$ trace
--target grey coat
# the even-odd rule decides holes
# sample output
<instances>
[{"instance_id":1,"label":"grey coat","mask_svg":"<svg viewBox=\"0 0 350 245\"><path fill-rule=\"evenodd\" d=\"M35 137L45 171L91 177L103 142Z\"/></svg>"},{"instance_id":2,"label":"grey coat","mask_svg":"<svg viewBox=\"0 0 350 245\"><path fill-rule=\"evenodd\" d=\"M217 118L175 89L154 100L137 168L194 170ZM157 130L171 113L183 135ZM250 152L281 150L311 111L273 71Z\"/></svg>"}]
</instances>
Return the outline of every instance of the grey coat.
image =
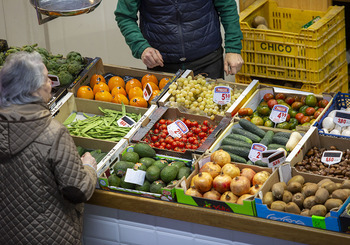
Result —
<instances>
[{"instance_id":1,"label":"grey coat","mask_svg":"<svg viewBox=\"0 0 350 245\"><path fill-rule=\"evenodd\" d=\"M97 179L96 172L92 167L83 165L71 136L64 126L52 118L50 112L44 104L30 104L26 105L17 105L6 108L0 108L0 244L41 244L81 244L82 226L83 202L87 201L93 194Z\"/></svg>"}]
</instances>

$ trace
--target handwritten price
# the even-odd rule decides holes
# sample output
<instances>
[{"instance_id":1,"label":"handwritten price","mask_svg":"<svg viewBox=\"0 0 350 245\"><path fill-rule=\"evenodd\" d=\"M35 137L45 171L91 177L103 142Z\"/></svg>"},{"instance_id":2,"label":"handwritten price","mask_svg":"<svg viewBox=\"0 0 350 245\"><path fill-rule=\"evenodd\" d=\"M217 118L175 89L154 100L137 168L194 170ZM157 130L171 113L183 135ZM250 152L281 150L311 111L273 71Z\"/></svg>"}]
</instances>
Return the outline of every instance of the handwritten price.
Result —
<instances>
[{"instance_id":1,"label":"handwritten price","mask_svg":"<svg viewBox=\"0 0 350 245\"><path fill-rule=\"evenodd\" d=\"M326 157L326 161L329 162L333 162L334 160L334 158L332 157Z\"/></svg>"},{"instance_id":2,"label":"handwritten price","mask_svg":"<svg viewBox=\"0 0 350 245\"><path fill-rule=\"evenodd\" d=\"M280 113L276 116L280 119L283 119L287 117L287 113Z\"/></svg>"},{"instance_id":3,"label":"handwritten price","mask_svg":"<svg viewBox=\"0 0 350 245\"><path fill-rule=\"evenodd\" d=\"M230 99L230 94L222 94L222 100L224 101L228 99Z\"/></svg>"},{"instance_id":4,"label":"handwritten price","mask_svg":"<svg viewBox=\"0 0 350 245\"><path fill-rule=\"evenodd\" d=\"M347 120L342 118L338 118L338 123L341 124L346 124L347 122Z\"/></svg>"}]
</instances>

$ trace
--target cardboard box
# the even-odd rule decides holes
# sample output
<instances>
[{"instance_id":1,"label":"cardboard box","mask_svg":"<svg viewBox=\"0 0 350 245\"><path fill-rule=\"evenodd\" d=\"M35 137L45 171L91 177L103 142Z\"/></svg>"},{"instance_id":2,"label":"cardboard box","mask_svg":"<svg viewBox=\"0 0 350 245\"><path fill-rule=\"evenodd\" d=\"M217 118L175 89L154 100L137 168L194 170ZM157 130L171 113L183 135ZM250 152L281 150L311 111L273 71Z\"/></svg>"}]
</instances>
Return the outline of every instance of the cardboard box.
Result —
<instances>
[{"instance_id":1,"label":"cardboard box","mask_svg":"<svg viewBox=\"0 0 350 245\"><path fill-rule=\"evenodd\" d=\"M254 93L248 100L241 108L250 108L254 110L252 111L256 111L257 108L260 103L263 99L264 95L268 93L271 93L276 95L278 93L282 93L288 96L292 96L294 95L301 96L301 95L305 96L312 93L281 88L276 87L260 86L262 87L254 92ZM319 100L324 99L328 99L329 103L320 115L320 116L316 118L314 124L319 120L321 119L323 114L329 107L332 102L333 97L332 95L334 94L328 94L324 93L326 94L320 95L315 94L316 98ZM296 128L297 131L307 131L310 127L298 125ZM240 120L240 118L237 113L234 117L234 121L236 122ZM269 127L262 126L258 126L264 129L269 129Z\"/></svg>"},{"instance_id":2,"label":"cardboard box","mask_svg":"<svg viewBox=\"0 0 350 245\"><path fill-rule=\"evenodd\" d=\"M341 215L339 219L340 219L341 232L349 233L350 235L350 214L348 213L350 208L350 204L348 204L346 208Z\"/></svg>"},{"instance_id":3,"label":"cardboard box","mask_svg":"<svg viewBox=\"0 0 350 245\"><path fill-rule=\"evenodd\" d=\"M290 178L296 175L301 175L305 178L305 182L317 183L326 177L322 176L319 176L311 174L297 172L293 167L291 170L290 165L285 165L285 174L279 171L275 171L269 178L262 187L259 192L259 195L255 198L255 202L256 206L257 216L262 218L289 223L306 226L329 230L336 231L340 231L340 224L339 217L343 212L345 208L350 201L350 198L347 199L338 211L330 211L330 217L313 216L311 217L304 216L290 213L271 210L266 205L262 203L263 196L272 188L273 184L278 182L283 181L287 183ZM343 181L339 179L331 179L335 182L339 183ZM287 168L290 172L288 174Z\"/></svg>"},{"instance_id":4,"label":"cardboard box","mask_svg":"<svg viewBox=\"0 0 350 245\"><path fill-rule=\"evenodd\" d=\"M113 164L103 172L98 174L98 182L101 188L106 190L123 192L136 195L168 201L175 201L175 185L169 185L162 188L161 194L148 192L140 191L133 189L129 189L120 187L110 186L108 181L108 177L113 173L113 167L115 163L121 159L122 155L126 152L133 151L133 144L127 144L118 148L118 153L114 153L115 157L118 154L118 156L114 158ZM179 158L160 154L156 154L156 159L166 159L169 161L182 161L186 163L186 166L192 166L192 158L190 159ZM185 180L185 177L181 178Z\"/></svg>"},{"instance_id":5,"label":"cardboard box","mask_svg":"<svg viewBox=\"0 0 350 245\"><path fill-rule=\"evenodd\" d=\"M169 108L164 106L157 108L151 116L150 119L141 126L140 130L137 131L131 139L131 143L141 142L145 136L153 127L160 119L171 119L171 120L183 118L183 117L190 120L195 120L201 124L204 120L208 120L211 125L218 125L215 129L208 137L198 149L194 150L187 150L183 153L164 149L165 150L158 149L158 151L165 155L188 158L190 158L193 153L202 154L208 149L230 122L231 118L217 116L213 121L208 117L198 115L194 115L186 113L181 112L178 108Z\"/></svg>"},{"instance_id":6,"label":"cardboard box","mask_svg":"<svg viewBox=\"0 0 350 245\"><path fill-rule=\"evenodd\" d=\"M199 169L207 162L210 161L210 154L203 154L195 163L195 169L186 180L183 180L175 187L177 202L194 206L218 210L235 213L243 214L251 216L256 216L255 201L253 196L250 198L243 200L243 205L238 204L208 199L200 197L196 197L184 194L190 186L191 181L194 176L199 173ZM248 167L252 169L256 172L265 171L272 173L272 169L252 165L240 164L235 163L235 165L241 169Z\"/></svg>"},{"instance_id":7,"label":"cardboard box","mask_svg":"<svg viewBox=\"0 0 350 245\"><path fill-rule=\"evenodd\" d=\"M55 119L62 123L74 112L91 114L94 115L103 115L99 108L100 107L104 109L109 109L118 111L122 111L122 105L113 103L92 100L82 99L74 97L72 93L68 93L64 98L64 101L59 103L60 107L56 106L52 112L53 116L54 114ZM148 119L157 106L153 105L149 108L145 108L129 106L125 105L125 109L127 113L135 113L141 115L140 120L133 125L131 129L123 139L130 139L133 135L141 126L144 121ZM77 136L71 136L74 138L82 138L86 140L91 142L91 145L98 144L102 144L107 140L96 139Z\"/></svg>"}]
</instances>

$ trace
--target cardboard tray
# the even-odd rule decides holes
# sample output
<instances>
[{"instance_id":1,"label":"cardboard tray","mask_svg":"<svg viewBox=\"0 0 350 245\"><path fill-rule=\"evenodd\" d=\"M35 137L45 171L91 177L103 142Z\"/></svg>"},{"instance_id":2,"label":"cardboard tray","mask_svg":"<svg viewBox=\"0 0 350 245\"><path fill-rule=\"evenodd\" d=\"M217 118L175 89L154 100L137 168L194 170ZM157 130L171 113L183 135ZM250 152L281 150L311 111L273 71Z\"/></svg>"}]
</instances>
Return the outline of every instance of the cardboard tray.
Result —
<instances>
[{"instance_id":1,"label":"cardboard tray","mask_svg":"<svg viewBox=\"0 0 350 245\"><path fill-rule=\"evenodd\" d=\"M262 198L267 192L271 190L273 184L282 181L287 182L292 177L299 174L304 177L306 182L311 182L316 183L325 178L324 176L319 176L311 174L297 172L293 167L291 170L290 165L285 165L285 172L280 174L280 171L275 171L269 178L261 188L259 193L255 200L257 216L263 218L278 221L294 224L312 227L329 230L336 231L340 231L340 224L339 217L343 212L346 206L350 201L350 196L343 204L338 211L330 211L330 217L313 216L311 217L304 216L290 213L271 210L266 205L262 203ZM335 182L339 183L343 181L339 179L331 179Z\"/></svg>"},{"instance_id":2,"label":"cardboard tray","mask_svg":"<svg viewBox=\"0 0 350 245\"><path fill-rule=\"evenodd\" d=\"M206 153L199 158L194 164L195 164L194 170L187 179L183 180L175 187L177 202L194 206L224 211L234 213L243 214L251 216L256 216L255 201L255 195L250 198L243 200L243 205L238 204L208 199L200 197L196 197L185 194L186 190L191 187L190 186L191 181L194 176L199 173L200 167L210 160L210 154ZM234 163L234 164L241 169L246 168L252 168L255 172L266 171L272 173L272 169L252 165L248 165L244 164Z\"/></svg>"}]
</instances>

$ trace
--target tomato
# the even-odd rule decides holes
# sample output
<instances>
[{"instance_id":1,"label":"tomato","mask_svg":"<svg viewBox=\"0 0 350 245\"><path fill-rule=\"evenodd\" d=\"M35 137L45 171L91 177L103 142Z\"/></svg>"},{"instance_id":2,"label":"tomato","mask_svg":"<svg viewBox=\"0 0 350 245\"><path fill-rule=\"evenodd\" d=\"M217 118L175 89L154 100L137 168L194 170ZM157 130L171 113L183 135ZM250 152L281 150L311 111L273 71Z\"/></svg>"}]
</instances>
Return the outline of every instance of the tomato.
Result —
<instances>
[{"instance_id":1,"label":"tomato","mask_svg":"<svg viewBox=\"0 0 350 245\"><path fill-rule=\"evenodd\" d=\"M188 143L187 143L185 147L187 149L192 149L192 145Z\"/></svg>"},{"instance_id":2,"label":"tomato","mask_svg":"<svg viewBox=\"0 0 350 245\"><path fill-rule=\"evenodd\" d=\"M185 123L188 128L192 127L191 126L191 121L187 119L186 119Z\"/></svg>"},{"instance_id":3,"label":"tomato","mask_svg":"<svg viewBox=\"0 0 350 245\"><path fill-rule=\"evenodd\" d=\"M165 124L163 124L159 126L159 129L162 130L167 129L167 125Z\"/></svg>"},{"instance_id":4,"label":"tomato","mask_svg":"<svg viewBox=\"0 0 350 245\"><path fill-rule=\"evenodd\" d=\"M161 146L165 147L167 145L164 141L163 143L162 141Z\"/></svg>"},{"instance_id":5,"label":"tomato","mask_svg":"<svg viewBox=\"0 0 350 245\"><path fill-rule=\"evenodd\" d=\"M160 136L165 139L167 136L167 134L163 133L161 133Z\"/></svg>"},{"instance_id":6,"label":"tomato","mask_svg":"<svg viewBox=\"0 0 350 245\"><path fill-rule=\"evenodd\" d=\"M199 147L196 145L192 145L192 149L197 149Z\"/></svg>"},{"instance_id":7,"label":"tomato","mask_svg":"<svg viewBox=\"0 0 350 245\"><path fill-rule=\"evenodd\" d=\"M247 108L248 114L248 116L251 116L253 114L253 110L251 108Z\"/></svg>"},{"instance_id":8,"label":"tomato","mask_svg":"<svg viewBox=\"0 0 350 245\"><path fill-rule=\"evenodd\" d=\"M267 93L263 96L263 100L267 102L269 100L274 98L274 95L271 93Z\"/></svg>"},{"instance_id":9,"label":"tomato","mask_svg":"<svg viewBox=\"0 0 350 245\"><path fill-rule=\"evenodd\" d=\"M193 132L198 135L202 130L201 129L197 127L197 128L194 129Z\"/></svg>"},{"instance_id":10,"label":"tomato","mask_svg":"<svg viewBox=\"0 0 350 245\"><path fill-rule=\"evenodd\" d=\"M159 125L160 123L161 125L166 123L166 120L164 119L160 119L159 121Z\"/></svg>"},{"instance_id":11,"label":"tomato","mask_svg":"<svg viewBox=\"0 0 350 245\"><path fill-rule=\"evenodd\" d=\"M160 145L160 143L159 142L155 142L154 145L154 146L159 147Z\"/></svg>"},{"instance_id":12,"label":"tomato","mask_svg":"<svg viewBox=\"0 0 350 245\"><path fill-rule=\"evenodd\" d=\"M158 122L157 122L154 127L157 129L159 129L160 125Z\"/></svg>"},{"instance_id":13,"label":"tomato","mask_svg":"<svg viewBox=\"0 0 350 245\"><path fill-rule=\"evenodd\" d=\"M183 143L187 143L188 139L187 141L187 138L183 138L185 137L181 138L181 140Z\"/></svg>"},{"instance_id":14,"label":"tomato","mask_svg":"<svg viewBox=\"0 0 350 245\"><path fill-rule=\"evenodd\" d=\"M206 126L210 125L209 124L208 120L204 120L202 124Z\"/></svg>"},{"instance_id":15,"label":"tomato","mask_svg":"<svg viewBox=\"0 0 350 245\"><path fill-rule=\"evenodd\" d=\"M197 139L196 138L193 142L193 145L198 145L199 143Z\"/></svg>"},{"instance_id":16,"label":"tomato","mask_svg":"<svg viewBox=\"0 0 350 245\"><path fill-rule=\"evenodd\" d=\"M149 143L149 139L145 138L147 139L144 139L144 142Z\"/></svg>"},{"instance_id":17,"label":"tomato","mask_svg":"<svg viewBox=\"0 0 350 245\"><path fill-rule=\"evenodd\" d=\"M210 129L209 130L209 134L210 134L215 130L212 128Z\"/></svg>"},{"instance_id":18,"label":"tomato","mask_svg":"<svg viewBox=\"0 0 350 245\"><path fill-rule=\"evenodd\" d=\"M240 116L244 116L248 115L248 109L246 108L240 108L238 112L239 117Z\"/></svg>"},{"instance_id":19,"label":"tomato","mask_svg":"<svg viewBox=\"0 0 350 245\"><path fill-rule=\"evenodd\" d=\"M208 132L209 128L206 126L202 126L201 129L203 132Z\"/></svg>"},{"instance_id":20,"label":"tomato","mask_svg":"<svg viewBox=\"0 0 350 245\"><path fill-rule=\"evenodd\" d=\"M156 135L160 133L158 132L160 132L158 128L157 128L155 129L154 130L154 134L156 134Z\"/></svg>"},{"instance_id":21,"label":"tomato","mask_svg":"<svg viewBox=\"0 0 350 245\"><path fill-rule=\"evenodd\" d=\"M310 122L311 118L310 120L310 116L305 116L301 118L300 123L303 124L307 122Z\"/></svg>"},{"instance_id":22,"label":"tomato","mask_svg":"<svg viewBox=\"0 0 350 245\"><path fill-rule=\"evenodd\" d=\"M188 139L189 137L193 137L194 133L193 135L193 132L189 131L187 134Z\"/></svg>"},{"instance_id":23,"label":"tomato","mask_svg":"<svg viewBox=\"0 0 350 245\"><path fill-rule=\"evenodd\" d=\"M323 99L319 101L318 104L320 108L324 108L328 105L329 101L325 99Z\"/></svg>"},{"instance_id":24,"label":"tomato","mask_svg":"<svg viewBox=\"0 0 350 245\"><path fill-rule=\"evenodd\" d=\"M297 113L295 116L295 117L298 121L300 123L302 118L304 117L304 114L302 113Z\"/></svg>"},{"instance_id":25,"label":"tomato","mask_svg":"<svg viewBox=\"0 0 350 245\"><path fill-rule=\"evenodd\" d=\"M285 100L286 97L285 94L281 93L278 93L275 98L276 100L281 99L281 100Z\"/></svg>"},{"instance_id":26,"label":"tomato","mask_svg":"<svg viewBox=\"0 0 350 245\"><path fill-rule=\"evenodd\" d=\"M173 121L169 119L167 120L166 121L167 126L168 125L172 123Z\"/></svg>"},{"instance_id":27,"label":"tomato","mask_svg":"<svg viewBox=\"0 0 350 245\"><path fill-rule=\"evenodd\" d=\"M180 152L182 150L178 147L176 147L175 146L174 151L176 151Z\"/></svg>"},{"instance_id":28,"label":"tomato","mask_svg":"<svg viewBox=\"0 0 350 245\"><path fill-rule=\"evenodd\" d=\"M189 137L188 140L189 143L193 144L193 143L195 139L194 137Z\"/></svg>"},{"instance_id":29,"label":"tomato","mask_svg":"<svg viewBox=\"0 0 350 245\"><path fill-rule=\"evenodd\" d=\"M191 121L191 126L193 127L197 127L198 126L198 122L197 121L193 121L192 123Z\"/></svg>"},{"instance_id":30,"label":"tomato","mask_svg":"<svg viewBox=\"0 0 350 245\"><path fill-rule=\"evenodd\" d=\"M169 151L170 150L172 149L172 145L171 144L167 144L166 147Z\"/></svg>"},{"instance_id":31,"label":"tomato","mask_svg":"<svg viewBox=\"0 0 350 245\"><path fill-rule=\"evenodd\" d=\"M206 133L202 132L201 132L197 135L201 138L204 138L206 135Z\"/></svg>"},{"instance_id":32,"label":"tomato","mask_svg":"<svg viewBox=\"0 0 350 245\"><path fill-rule=\"evenodd\" d=\"M162 132L166 134L168 134L168 130L167 129L163 129Z\"/></svg>"},{"instance_id":33,"label":"tomato","mask_svg":"<svg viewBox=\"0 0 350 245\"><path fill-rule=\"evenodd\" d=\"M179 147L182 148L186 145L185 144L183 141L179 141L178 144ZM186 140L187 142L187 139Z\"/></svg>"},{"instance_id":34,"label":"tomato","mask_svg":"<svg viewBox=\"0 0 350 245\"><path fill-rule=\"evenodd\" d=\"M153 135L151 138L152 141L155 142L158 140L158 136Z\"/></svg>"},{"instance_id":35,"label":"tomato","mask_svg":"<svg viewBox=\"0 0 350 245\"><path fill-rule=\"evenodd\" d=\"M308 107L305 111L306 115L311 116L313 116L316 111L314 107Z\"/></svg>"},{"instance_id":36,"label":"tomato","mask_svg":"<svg viewBox=\"0 0 350 245\"><path fill-rule=\"evenodd\" d=\"M160 147L159 145L159 149L165 149L165 147L161 145Z\"/></svg>"},{"instance_id":37,"label":"tomato","mask_svg":"<svg viewBox=\"0 0 350 245\"><path fill-rule=\"evenodd\" d=\"M165 142L164 138L160 138L159 141L161 143Z\"/></svg>"}]
</instances>

